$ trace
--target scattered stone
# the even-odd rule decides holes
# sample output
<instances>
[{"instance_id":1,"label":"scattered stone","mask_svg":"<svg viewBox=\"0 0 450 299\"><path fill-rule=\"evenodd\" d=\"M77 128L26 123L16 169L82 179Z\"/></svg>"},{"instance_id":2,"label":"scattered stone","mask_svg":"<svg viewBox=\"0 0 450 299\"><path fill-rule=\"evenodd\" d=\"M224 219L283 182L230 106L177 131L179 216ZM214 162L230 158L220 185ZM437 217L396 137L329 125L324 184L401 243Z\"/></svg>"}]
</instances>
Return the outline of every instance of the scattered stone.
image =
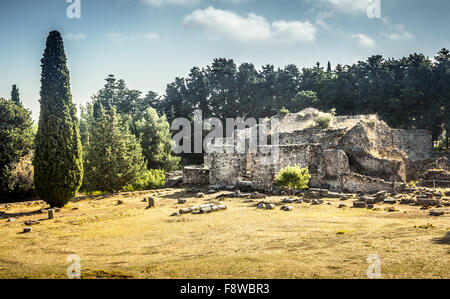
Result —
<instances>
[{"instance_id":1,"label":"scattered stone","mask_svg":"<svg viewBox=\"0 0 450 299\"><path fill-rule=\"evenodd\" d=\"M281 207L281 210L286 211L292 211L293 209L293 207L289 206L285 206Z\"/></svg>"},{"instance_id":2,"label":"scattered stone","mask_svg":"<svg viewBox=\"0 0 450 299\"><path fill-rule=\"evenodd\" d=\"M286 199L283 199L282 203L293 203L297 200L289 198L284 198Z\"/></svg>"},{"instance_id":3,"label":"scattered stone","mask_svg":"<svg viewBox=\"0 0 450 299\"><path fill-rule=\"evenodd\" d=\"M31 228L33 227L26 227L23 229L23 233L31 233L33 229Z\"/></svg>"},{"instance_id":4,"label":"scattered stone","mask_svg":"<svg viewBox=\"0 0 450 299\"><path fill-rule=\"evenodd\" d=\"M148 207L146 208L154 208L155 206L155 202L154 198L150 197L146 200L148 200Z\"/></svg>"},{"instance_id":5,"label":"scattered stone","mask_svg":"<svg viewBox=\"0 0 450 299\"><path fill-rule=\"evenodd\" d=\"M373 209L374 207L374 205L372 204L368 204L367 207L367 209Z\"/></svg>"},{"instance_id":6,"label":"scattered stone","mask_svg":"<svg viewBox=\"0 0 450 299\"><path fill-rule=\"evenodd\" d=\"M236 185L237 185L237 189L238 188L245 191L245 190L248 191L254 189L254 183L250 181L238 181Z\"/></svg>"},{"instance_id":7,"label":"scattered stone","mask_svg":"<svg viewBox=\"0 0 450 299\"><path fill-rule=\"evenodd\" d=\"M264 209L265 207L265 203L259 203L257 206L258 209Z\"/></svg>"},{"instance_id":8,"label":"scattered stone","mask_svg":"<svg viewBox=\"0 0 450 299\"><path fill-rule=\"evenodd\" d=\"M330 192L328 191L330 190L323 189L319 189L319 191L318 191L321 197L328 197Z\"/></svg>"},{"instance_id":9,"label":"scattered stone","mask_svg":"<svg viewBox=\"0 0 450 299\"><path fill-rule=\"evenodd\" d=\"M307 198L304 198L302 201L306 203L311 203L311 200Z\"/></svg>"},{"instance_id":10,"label":"scattered stone","mask_svg":"<svg viewBox=\"0 0 450 299\"><path fill-rule=\"evenodd\" d=\"M416 202L416 200L412 197L408 198L402 198L400 203L403 204L415 204Z\"/></svg>"},{"instance_id":11,"label":"scattered stone","mask_svg":"<svg viewBox=\"0 0 450 299\"><path fill-rule=\"evenodd\" d=\"M59 213L61 211L60 208L56 208L53 210L57 213Z\"/></svg>"},{"instance_id":12,"label":"scattered stone","mask_svg":"<svg viewBox=\"0 0 450 299\"><path fill-rule=\"evenodd\" d=\"M391 207L384 209L388 212L399 212L399 210L394 207Z\"/></svg>"},{"instance_id":13,"label":"scattered stone","mask_svg":"<svg viewBox=\"0 0 450 299\"><path fill-rule=\"evenodd\" d=\"M440 201L436 199L432 199L420 197L417 197L416 205L421 205L436 206L440 204Z\"/></svg>"},{"instance_id":14,"label":"scattered stone","mask_svg":"<svg viewBox=\"0 0 450 299\"><path fill-rule=\"evenodd\" d=\"M297 199L296 198L295 203L300 204L304 201L301 199Z\"/></svg>"},{"instance_id":15,"label":"scattered stone","mask_svg":"<svg viewBox=\"0 0 450 299\"><path fill-rule=\"evenodd\" d=\"M179 199L178 200L178 204L186 204L187 202L187 200L182 198L181 198Z\"/></svg>"},{"instance_id":16,"label":"scattered stone","mask_svg":"<svg viewBox=\"0 0 450 299\"><path fill-rule=\"evenodd\" d=\"M200 192L198 194L197 192L197 197L200 198L204 198L205 196L205 194Z\"/></svg>"},{"instance_id":17,"label":"scattered stone","mask_svg":"<svg viewBox=\"0 0 450 299\"><path fill-rule=\"evenodd\" d=\"M323 201L317 199L313 199L311 203L313 205L319 205L323 204Z\"/></svg>"},{"instance_id":18,"label":"scattered stone","mask_svg":"<svg viewBox=\"0 0 450 299\"><path fill-rule=\"evenodd\" d=\"M267 204L265 205L266 209L270 210L275 209L275 205L273 204Z\"/></svg>"},{"instance_id":19,"label":"scattered stone","mask_svg":"<svg viewBox=\"0 0 450 299\"><path fill-rule=\"evenodd\" d=\"M341 209L343 208L346 208L348 206L345 204L341 204L337 207Z\"/></svg>"},{"instance_id":20,"label":"scattered stone","mask_svg":"<svg viewBox=\"0 0 450 299\"><path fill-rule=\"evenodd\" d=\"M208 189L208 194L213 194L217 192L218 191L214 189L210 189L209 191Z\"/></svg>"},{"instance_id":21,"label":"scattered stone","mask_svg":"<svg viewBox=\"0 0 450 299\"><path fill-rule=\"evenodd\" d=\"M254 192L250 197L252 199L265 199L266 197L267 196L258 192Z\"/></svg>"},{"instance_id":22,"label":"scattered stone","mask_svg":"<svg viewBox=\"0 0 450 299\"><path fill-rule=\"evenodd\" d=\"M49 209L48 212L48 219L54 219L54 210L53 209Z\"/></svg>"},{"instance_id":23,"label":"scattered stone","mask_svg":"<svg viewBox=\"0 0 450 299\"><path fill-rule=\"evenodd\" d=\"M143 202L147 202L148 201L147 198L145 198L141 201Z\"/></svg>"},{"instance_id":24,"label":"scattered stone","mask_svg":"<svg viewBox=\"0 0 450 299\"><path fill-rule=\"evenodd\" d=\"M353 207L356 208L367 208L367 203L364 201L354 201L353 203Z\"/></svg>"},{"instance_id":25,"label":"scattered stone","mask_svg":"<svg viewBox=\"0 0 450 299\"><path fill-rule=\"evenodd\" d=\"M306 195L311 198L319 198L321 197L321 193L318 191L312 191L310 189Z\"/></svg>"},{"instance_id":26,"label":"scattered stone","mask_svg":"<svg viewBox=\"0 0 450 299\"><path fill-rule=\"evenodd\" d=\"M10 218L9 217L8 222L16 222L16 219L14 218Z\"/></svg>"},{"instance_id":27,"label":"scattered stone","mask_svg":"<svg viewBox=\"0 0 450 299\"><path fill-rule=\"evenodd\" d=\"M171 213L171 217L179 216L181 214L176 212L172 214Z\"/></svg>"},{"instance_id":28,"label":"scattered stone","mask_svg":"<svg viewBox=\"0 0 450 299\"><path fill-rule=\"evenodd\" d=\"M219 185L213 185L209 187L209 191L208 192L213 190L216 191L220 190L221 188L221 186Z\"/></svg>"},{"instance_id":29,"label":"scattered stone","mask_svg":"<svg viewBox=\"0 0 450 299\"><path fill-rule=\"evenodd\" d=\"M179 214L188 214L192 212L194 212L189 208L183 208L185 209L181 209L179 212Z\"/></svg>"},{"instance_id":30,"label":"scattered stone","mask_svg":"<svg viewBox=\"0 0 450 299\"><path fill-rule=\"evenodd\" d=\"M122 200L118 200L117 205L123 205L124 203Z\"/></svg>"},{"instance_id":31,"label":"scattered stone","mask_svg":"<svg viewBox=\"0 0 450 299\"><path fill-rule=\"evenodd\" d=\"M385 204L396 204L397 202L398 201L394 198L386 198L384 201Z\"/></svg>"},{"instance_id":32,"label":"scattered stone","mask_svg":"<svg viewBox=\"0 0 450 299\"><path fill-rule=\"evenodd\" d=\"M432 207L425 205L421 207L420 210L428 210Z\"/></svg>"},{"instance_id":33,"label":"scattered stone","mask_svg":"<svg viewBox=\"0 0 450 299\"><path fill-rule=\"evenodd\" d=\"M443 211L439 211L431 210L430 212L430 216L438 216L436 217L444 215L446 213Z\"/></svg>"},{"instance_id":34,"label":"scattered stone","mask_svg":"<svg viewBox=\"0 0 450 299\"><path fill-rule=\"evenodd\" d=\"M36 220L28 220L23 223L27 226L35 225L40 224L40 221Z\"/></svg>"},{"instance_id":35,"label":"scattered stone","mask_svg":"<svg viewBox=\"0 0 450 299\"><path fill-rule=\"evenodd\" d=\"M381 202L385 200L387 197L387 191L381 191L377 193L374 196L377 202ZM395 196L394 194L393 196Z\"/></svg>"},{"instance_id":36,"label":"scattered stone","mask_svg":"<svg viewBox=\"0 0 450 299\"><path fill-rule=\"evenodd\" d=\"M365 204L372 204L376 203L377 199L375 197L363 196L360 199L360 201L363 201L367 203Z\"/></svg>"},{"instance_id":37,"label":"scattered stone","mask_svg":"<svg viewBox=\"0 0 450 299\"><path fill-rule=\"evenodd\" d=\"M344 196L346 196L339 193L333 192L329 192L327 197L330 198L334 198L332 199L337 198L335 199L342 198Z\"/></svg>"}]
</instances>

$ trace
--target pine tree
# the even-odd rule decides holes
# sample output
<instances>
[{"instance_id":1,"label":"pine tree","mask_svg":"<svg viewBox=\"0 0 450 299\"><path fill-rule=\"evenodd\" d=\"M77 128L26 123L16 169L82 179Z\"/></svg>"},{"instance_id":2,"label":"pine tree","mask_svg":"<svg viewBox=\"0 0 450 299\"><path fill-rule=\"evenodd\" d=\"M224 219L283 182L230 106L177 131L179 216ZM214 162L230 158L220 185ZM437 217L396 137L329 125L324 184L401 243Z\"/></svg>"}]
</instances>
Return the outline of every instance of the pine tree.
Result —
<instances>
[{"instance_id":1,"label":"pine tree","mask_svg":"<svg viewBox=\"0 0 450 299\"><path fill-rule=\"evenodd\" d=\"M37 195L53 207L61 207L68 203L76 194L81 185L83 175L82 152L79 130L79 125L76 115L76 108L72 101L69 72L66 63L67 61L62 38L60 33L56 31L51 31L48 37L43 57L41 61L42 71L41 81L40 102L41 107L38 132L36 138L34 163L35 171L34 178Z\"/></svg>"},{"instance_id":2,"label":"pine tree","mask_svg":"<svg viewBox=\"0 0 450 299\"><path fill-rule=\"evenodd\" d=\"M156 110L153 108L148 108L141 119L137 121L136 125L138 134L141 139L141 142L144 154L148 162L148 169L163 169L169 171L175 169L180 160L180 159L171 155L172 149L172 143L170 126L167 120L166 116L159 117Z\"/></svg>"},{"instance_id":3,"label":"pine tree","mask_svg":"<svg viewBox=\"0 0 450 299\"><path fill-rule=\"evenodd\" d=\"M19 96L19 91L16 85L14 84L12 87L11 96L11 100L16 103L16 104L21 105L20 94Z\"/></svg>"},{"instance_id":4,"label":"pine tree","mask_svg":"<svg viewBox=\"0 0 450 299\"><path fill-rule=\"evenodd\" d=\"M142 154L142 149L136 137L130 133L128 127L120 121L115 108L111 106L105 110L100 103L96 103L96 116L93 123L89 128L89 142L86 148L85 163L85 186L88 191L105 191L109 192L120 191L125 187L133 184L142 176L145 171L145 160Z\"/></svg>"}]
</instances>

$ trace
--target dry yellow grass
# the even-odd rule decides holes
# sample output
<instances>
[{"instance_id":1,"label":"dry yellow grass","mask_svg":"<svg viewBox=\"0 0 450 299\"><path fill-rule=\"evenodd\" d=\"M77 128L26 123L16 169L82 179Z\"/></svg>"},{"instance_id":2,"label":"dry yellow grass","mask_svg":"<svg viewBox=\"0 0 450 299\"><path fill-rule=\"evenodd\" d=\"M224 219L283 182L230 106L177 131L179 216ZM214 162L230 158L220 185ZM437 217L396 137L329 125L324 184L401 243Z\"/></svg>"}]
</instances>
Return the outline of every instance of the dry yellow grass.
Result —
<instances>
[{"instance_id":1,"label":"dry yellow grass","mask_svg":"<svg viewBox=\"0 0 450 299\"><path fill-rule=\"evenodd\" d=\"M169 189L129 197L117 196L99 200L84 200L70 204L56 215L56 219L43 221L33 227L33 233L21 234L25 220L47 218L44 214L18 218L16 222L9 222L5 219L0 220L0 278L66 278L67 258L71 253L81 256L82 278L366 278L367 256L374 253L381 257L382 278L450 278L450 245L437 242L450 228L450 214L439 217L428 216L429 212L408 206L395 206L400 212L388 213L380 205L381 211L347 208L338 210L339 200L326 200L324 205L295 204L292 213L278 210L256 210L255 203L241 199L224 199L229 210L203 215L169 216L182 207L207 202L217 195L199 199L186 196L183 189ZM6 213L24 212L38 210L38 206L13 205ZM143 197L155 196L157 208L147 210ZM177 197L188 198L188 205L177 205ZM283 197L270 197L269 201L279 203ZM117 205L117 199L124 200L124 205Z\"/></svg>"}]
</instances>

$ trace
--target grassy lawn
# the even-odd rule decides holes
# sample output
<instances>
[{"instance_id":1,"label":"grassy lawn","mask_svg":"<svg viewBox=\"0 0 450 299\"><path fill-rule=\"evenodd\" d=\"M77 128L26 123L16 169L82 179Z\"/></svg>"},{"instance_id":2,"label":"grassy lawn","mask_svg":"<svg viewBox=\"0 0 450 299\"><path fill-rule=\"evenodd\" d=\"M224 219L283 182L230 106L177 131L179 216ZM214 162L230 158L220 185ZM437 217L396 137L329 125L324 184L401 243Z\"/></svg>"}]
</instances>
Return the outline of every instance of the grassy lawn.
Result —
<instances>
[{"instance_id":1,"label":"grassy lawn","mask_svg":"<svg viewBox=\"0 0 450 299\"><path fill-rule=\"evenodd\" d=\"M59 212L53 220L45 220L46 214L26 214L39 209L45 205L39 202L24 204L0 205L0 210L7 214L24 213L15 223L0 218L0 278L66 278L67 256L74 253L81 256L82 278L367 278L366 271L368 267L367 258L370 254L378 254L381 259L382 278L450 278L450 245L437 242L450 228L450 208L444 208L448 212L442 217L430 217L428 211L416 207L397 205L398 212L388 212L384 210L388 205L376 205L379 211L350 208L352 200L344 202L349 208L339 209L340 200L326 199L324 205L293 204L294 210L289 213L279 210L282 197L270 197L266 200L279 205L276 210L258 210L255 206L258 200L252 202L245 199L226 199L219 203L227 205L228 210L204 215L169 216L183 207L215 201L216 194L200 199L182 189L167 189L138 193L125 194L98 199L86 199L71 203ZM42 220L40 224L33 226L33 233L21 234L26 220ZM147 203L142 200L149 196L156 198L156 209L146 209ZM189 202L185 205L176 204L179 197L187 198ZM124 201L124 205L116 205L119 199Z\"/></svg>"}]
</instances>

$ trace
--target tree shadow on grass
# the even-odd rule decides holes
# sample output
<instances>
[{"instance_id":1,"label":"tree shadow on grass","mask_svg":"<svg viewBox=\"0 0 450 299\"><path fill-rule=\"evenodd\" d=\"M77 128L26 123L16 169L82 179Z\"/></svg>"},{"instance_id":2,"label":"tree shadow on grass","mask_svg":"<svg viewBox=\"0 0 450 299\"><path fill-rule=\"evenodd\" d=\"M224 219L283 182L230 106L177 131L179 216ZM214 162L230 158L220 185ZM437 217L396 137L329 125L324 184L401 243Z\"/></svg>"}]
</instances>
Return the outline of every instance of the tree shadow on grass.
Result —
<instances>
[{"instance_id":1,"label":"tree shadow on grass","mask_svg":"<svg viewBox=\"0 0 450 299\"><path fill-rule=\"evenodd\" d=\"M433 239L433 241L435 244L439 244L450 245L450 231L448 232L441 238L437 238Z\"/></svg>"}]
</instances>

